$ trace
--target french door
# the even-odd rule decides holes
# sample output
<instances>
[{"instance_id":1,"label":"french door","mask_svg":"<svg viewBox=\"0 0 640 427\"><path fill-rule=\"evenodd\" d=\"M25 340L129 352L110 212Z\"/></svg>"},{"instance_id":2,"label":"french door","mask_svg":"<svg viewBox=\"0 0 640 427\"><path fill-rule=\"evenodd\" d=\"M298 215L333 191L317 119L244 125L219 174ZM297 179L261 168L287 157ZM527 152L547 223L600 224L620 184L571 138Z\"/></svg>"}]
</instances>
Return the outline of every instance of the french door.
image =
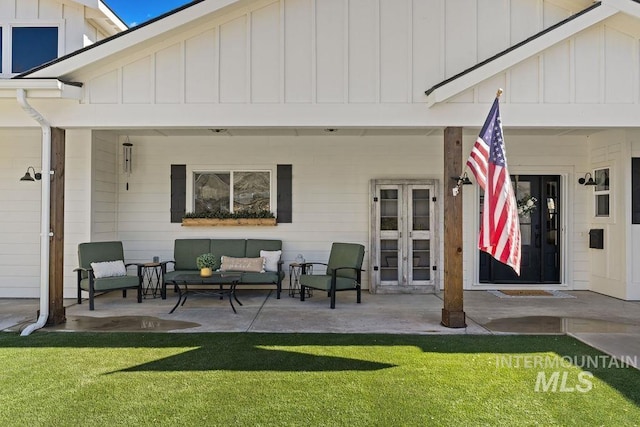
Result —
<instances>
[{"instance_id":1,"label":"french door","mask_svg":"<svg viewBox=\"0 0 640 427\"><path fill-rule=\"evenodd\" d=\"M435 182L424 180L395 181L385 180L374 180L372 184L371 253L371 289L377 293L402 293L413 292L418 293L433 292L435 288L435 258L437 251L435 235L436 226L435 217L435 197L436 191Z\"/></svg>"},{"instance_id":2,"label":"french door","mask_svg":"<svg viewBox=\"0 0 640 427\"><path fill-rule=\"evenodd\" d=\"M521 271L520 276L516 275L511 268L495 260L484 252L480 252L480 265L479 278L481 283L512 284L555 284L560 283L561 249L560 217L561 213L560 198L560 177L556 175L513 175L511 178L521 212L519 216L521 235ZM530 199L529 207L524 207ZM484 206L481 199L480 210Z\"/></svg>"}]
</instances>

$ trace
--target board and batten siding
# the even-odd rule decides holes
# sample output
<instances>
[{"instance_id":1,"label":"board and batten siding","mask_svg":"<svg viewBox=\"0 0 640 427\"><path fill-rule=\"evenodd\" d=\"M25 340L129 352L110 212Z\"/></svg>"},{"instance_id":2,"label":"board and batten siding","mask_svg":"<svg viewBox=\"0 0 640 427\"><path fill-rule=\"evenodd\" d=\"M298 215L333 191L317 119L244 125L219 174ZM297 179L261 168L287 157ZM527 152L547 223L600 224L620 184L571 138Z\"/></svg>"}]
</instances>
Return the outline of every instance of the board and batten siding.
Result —
<instances>
[{"instance_id":1,"label":"board and batten siding","mask_svg":"<svg viewBox=\"0 0 640 427\"><path fill-rule=\"evenodd\" d=\"M120 53L100 67L78 72L68 78L86 83L85 102L95 104L366 104L401 104L424 103L427 88L482 61L589 6L589 1L562 2L537 0L376 0L282 0L255 2L174 33L134 53ZM615 20L563 42L517 65L473 89L454 98L454 102L485 102L492 99L498 86L504 87L510 103L581 102L588 99L595 86L600 103L605 91L610 103L630 96L621 89L637 78L637 62L622 53L638 45L637 38L624 32L625 24ZM581 64L595 59L604 64L616 59L616 67L609 70ZM593 58L593 39L598 42L597 58Z\"/></svg>"},{"instance_id":2,"label":"board and batten siding","mask_svg":"<svg viewBox=\"0 0 640 427\"><path fill-rule=\"evenodd\" d=\"M64 2L57 0L0 0L0 26L8 24L42 24L61 25L62 47L61 56L72 52L105 38L105 34L94 25L85 19L85 11L83 5L73 2Z\"/></svg>"}]
</instances>

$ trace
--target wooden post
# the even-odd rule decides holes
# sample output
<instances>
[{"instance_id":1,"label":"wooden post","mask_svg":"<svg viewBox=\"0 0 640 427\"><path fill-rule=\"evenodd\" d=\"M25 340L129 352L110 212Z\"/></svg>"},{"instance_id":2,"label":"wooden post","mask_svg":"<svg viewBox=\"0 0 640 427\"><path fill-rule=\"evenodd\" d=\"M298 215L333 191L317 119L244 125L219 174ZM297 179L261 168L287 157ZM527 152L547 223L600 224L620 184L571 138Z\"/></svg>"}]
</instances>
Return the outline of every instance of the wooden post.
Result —
<instances>
[{"instance_id":1,"label":"wooden post","mask_svg":"<svg viewBox=\"0 0 640 427\"><path fill-rule=\"evenodd\" d=\"M447 327L456 328L466 327L465 316L463 309L463 249L462 230L463 226L462 217L462 193L454 196L452 191L458 182L451 178L460 176L462 172L462 127L447 127L444 132L444 276L444 306L442 310L442 324Z\"/></svg>"},{"instance_id":2,"label":"wooden post","mask_svg":"<svg viewBox=\"0 0 640 427\"><path fill-rule=\"evenodd\" d=\"M46 324L54 325L66 322L64 303L63 299L64 281L64 208L65 166L65 129L51 128L51 169L54 173L51 179L51 195L50 224L53 235L50 239L49 274L49 316ZM42 176L43 180L49 178Z\"/></svg>"}]
</instances>

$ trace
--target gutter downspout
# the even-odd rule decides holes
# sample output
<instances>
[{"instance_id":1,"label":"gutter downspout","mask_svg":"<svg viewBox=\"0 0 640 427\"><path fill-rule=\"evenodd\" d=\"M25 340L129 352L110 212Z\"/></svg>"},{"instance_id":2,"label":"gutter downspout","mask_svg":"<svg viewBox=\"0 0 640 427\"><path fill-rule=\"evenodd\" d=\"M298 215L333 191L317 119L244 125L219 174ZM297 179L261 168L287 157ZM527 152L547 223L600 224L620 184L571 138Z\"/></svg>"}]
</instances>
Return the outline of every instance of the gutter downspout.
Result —
<instances>
[{"instance_id":1,"label":"gutter downspout","mask_svg":"<svg viewBox=\"0 0 640 427\"><path fill-rule=\"evenodd\" d=\"M47 120L26 101L26 90L20 87L17 91L17 100L23 110L40 124L42 131L42 160L41 201L41 224L40 241L41 245L40 252L40 313L37 322L30 324L21 332L21 336L29 336L34 330L42 328L47 322L49 314L49 290L50 286L49 281L50 267L49 269L50 247L49 239L52 234L50 230L50 210L51 206L50 193L50 181L53 174L51 170L51 126Z\"/></svg>"}]
</instances>

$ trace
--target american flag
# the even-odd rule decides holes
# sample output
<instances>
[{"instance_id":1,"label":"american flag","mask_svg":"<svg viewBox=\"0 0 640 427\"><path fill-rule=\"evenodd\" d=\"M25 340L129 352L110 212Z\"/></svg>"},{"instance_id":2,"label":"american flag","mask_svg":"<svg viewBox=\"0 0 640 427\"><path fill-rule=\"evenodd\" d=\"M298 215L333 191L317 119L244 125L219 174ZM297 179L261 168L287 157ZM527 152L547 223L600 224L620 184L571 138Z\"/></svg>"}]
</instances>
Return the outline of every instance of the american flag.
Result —
<instances>
[{"instance_id":1,"label":"american flag","mask_svg":"<svg viewBox=\"0 0 640 427\"><path fill-rule=\"evenodd\" d=\"M488 253L497 260L513 268L516 274L520 276L521 246L521 238L516 199L508 170L499 109L499 100L497 96L467 161L467 165L475 176L476 180L485 193L484 197L478 248Z\"/></svg>"}]
</instances>

